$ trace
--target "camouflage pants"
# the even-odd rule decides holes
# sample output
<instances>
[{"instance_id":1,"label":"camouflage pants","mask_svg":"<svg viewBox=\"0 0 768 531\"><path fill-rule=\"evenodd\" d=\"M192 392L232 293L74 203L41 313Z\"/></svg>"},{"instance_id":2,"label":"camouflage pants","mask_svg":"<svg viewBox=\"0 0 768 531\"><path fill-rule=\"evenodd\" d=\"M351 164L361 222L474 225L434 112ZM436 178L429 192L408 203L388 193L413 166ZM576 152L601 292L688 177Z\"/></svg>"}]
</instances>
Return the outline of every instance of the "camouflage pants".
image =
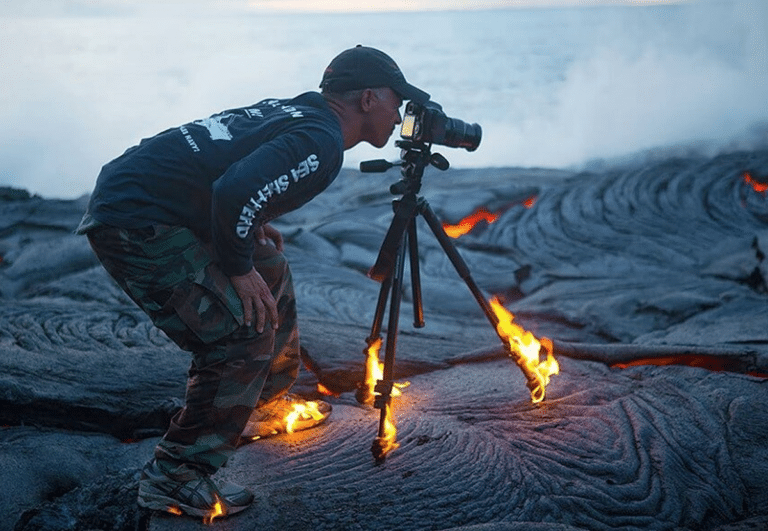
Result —
<instances>
[{"instance_id":1,"label":"camouflage pants","mask_svg":"<svg viewBox=\"0 0 768 531\"><path fill-rule=\"evenodd\" d=\"M267 323L262 334L244 324L242 304L231 283L213 260L208 249L187 228L162 226L131 230L100 226L87 232L92 248L107 271L121 287L179 347L192 353L184 408L174 416L166 433L155 450L155 458L165 472L183 479L201 472L211 474L223 465L236 448L242 431L254 407L266 402L288 390L296 379L299 368L299 341L292 278L285 257L271 245L257 245L253 256L254 266L268 284L277 303L280 322L276 331Z\"/></svg>"}]
</instances>

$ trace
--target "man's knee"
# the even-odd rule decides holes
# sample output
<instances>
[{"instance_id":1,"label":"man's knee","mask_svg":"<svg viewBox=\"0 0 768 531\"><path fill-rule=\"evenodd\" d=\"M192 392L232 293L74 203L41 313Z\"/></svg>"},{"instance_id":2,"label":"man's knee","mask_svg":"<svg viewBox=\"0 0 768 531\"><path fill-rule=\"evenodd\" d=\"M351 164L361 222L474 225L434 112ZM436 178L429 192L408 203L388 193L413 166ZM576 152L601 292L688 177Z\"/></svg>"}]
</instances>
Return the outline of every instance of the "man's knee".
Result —
<instances>
[{"instance_id":1,"label":"man's knee","mask_svg":"<svg viewBox=\"0 0 768 531\"><path fill-rule=\"evenodd\" d=\"M248 334L238 333L221 339L212 344L200 345L192 349L193 363L194 368L198 370L210 369L217 366L223 368L215 370L222 370L243 376L248 382L251 373L261 371L263 366L270 367L273 361L273 356L275 337L274 329L266 328L263 333L253 332Z\"/></svg>"}]
</instances>

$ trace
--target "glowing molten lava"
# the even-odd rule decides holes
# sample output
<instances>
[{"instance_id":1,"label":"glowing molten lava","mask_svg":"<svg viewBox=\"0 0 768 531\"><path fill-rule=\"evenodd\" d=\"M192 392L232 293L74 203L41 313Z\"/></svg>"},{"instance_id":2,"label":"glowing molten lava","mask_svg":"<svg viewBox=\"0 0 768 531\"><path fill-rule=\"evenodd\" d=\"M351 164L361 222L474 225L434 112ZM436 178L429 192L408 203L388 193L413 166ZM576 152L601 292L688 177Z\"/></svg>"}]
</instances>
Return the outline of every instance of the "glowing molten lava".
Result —
<instances>
[{"instance_id":1,"label":"glowing molten lava","mask_svg":"<svg viewBox=\"0 0 768 531\"><path fill-rule=\"evenodd\" d=\"M675 365L703 368L711 371L741 373L760 378L768 378L768 374L759 371L754 369L751 362L746 362L742 359L736 358L729 356L711 355L682 354L675 355L647 358L640 357L630 361L610 364L612 368L616 368L625 369L631 367L646 365L664 366Z\"/></svg>"},{"instance_id":2,"label":"glowing molten lava","mask_svg":"<svg viewBox=\"0 0 768 531\"><path fill-rule=\"evenodd\" d=\"M494 223L504 211L504 209L496 213L492 213L485 208L481 207L471 214L454 225L446 223L443 224L443 228L448 236L452 238L457 238L470 232L479 222L484 221L488 224ZM531 208L536 202L537 196L533 195L522 201L522 205L526 208Z\"/></svg>"},{"instance_id":3,"label":"glowing molten lava","mask_svg":"<svg viewBox=\"0 0 768 531\"><path fill-rule=\"evenodd\" d=\"M484 221L489 224L495 222L499 215L489 212L486 208L481 208L460 221L457 225L443 224L443 227L449 237L453 238L457 238L471 231L480 221Z\"/></svg>"},{"instance_id":4,"label":"glowing molten lava","mask_svg":"<svg viewBox=\"0 0 768 531\"><path fill-rule=\"evenodd\" d=\"M768 183L759 182L752 178L752 176L748 173L744 173L744 181L750 185L755 191L764 195L765 195L768 190Z\"/></svg>"},{"instance_id":5,"label":"glowing molten lava","mask_svg":"<svg viewBox=\"0 0 768 531\"><path fill-rule=\"evenodd\" d=\"M503 338L510 353L522 370L528 381L528 386L531 391L531 399L533 403L541 402L545 396L546 386L549 382L551 376L559 373L559 365L553 356L553 349L551 340L544 337L540 341L532 334L513 322L514 317L495 297L489 301L498 320L497 331L499 336ZM540 360L540 353L542 346L546 352L546 360Z\"/></svg>"},{"instance_id":6,"label":"glowing molten lava","mask_svg":"<svg viewBox=\"0 0 768 531\"><path fill-rule=\"evenodd\" d=\"M536 201L537 197L536 195L530 197L523 201L523 205L527 208L532 208Z\"/></svg>"}]
</instances>

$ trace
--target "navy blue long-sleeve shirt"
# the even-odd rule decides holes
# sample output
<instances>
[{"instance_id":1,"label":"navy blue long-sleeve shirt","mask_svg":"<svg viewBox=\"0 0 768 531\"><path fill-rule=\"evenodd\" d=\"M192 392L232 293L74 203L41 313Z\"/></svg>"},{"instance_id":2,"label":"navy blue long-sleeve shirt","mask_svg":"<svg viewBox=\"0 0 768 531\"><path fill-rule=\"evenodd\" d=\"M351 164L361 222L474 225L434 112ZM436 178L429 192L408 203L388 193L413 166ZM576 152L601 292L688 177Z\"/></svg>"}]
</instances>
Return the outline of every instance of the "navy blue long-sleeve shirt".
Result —
<instances>
[{"instance_id":1,"label":"navy blue long-sleeve shirt","mask_svg":"<svg viewBox=\"0 0 768 531\"><path fill-rule=\"evenodd\" d=\"M140 228L155 224L178 225L190 228L203 240L212 242L222 269L228 276L246 274L252 267L254 228L303 205L330 185L338 174L343 160L343 139L338 119L319 93L309 92L288 100L267 99L248 107L233 109L165 131L142 141L102 168L88 207L88 214L100 223L123 228Z\"/></svg>"}]
</instances>

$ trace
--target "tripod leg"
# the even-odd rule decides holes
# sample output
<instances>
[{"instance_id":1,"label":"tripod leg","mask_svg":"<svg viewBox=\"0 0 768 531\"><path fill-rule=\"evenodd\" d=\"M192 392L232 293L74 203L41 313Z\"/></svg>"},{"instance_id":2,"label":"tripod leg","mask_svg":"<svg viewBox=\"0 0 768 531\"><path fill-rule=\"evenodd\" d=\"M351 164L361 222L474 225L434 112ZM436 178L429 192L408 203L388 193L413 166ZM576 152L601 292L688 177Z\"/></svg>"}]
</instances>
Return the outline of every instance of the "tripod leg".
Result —
<instances>
[{"instance_id":1,"label":"tripod leg","mask_svg":"<svg viewBox=\"0 0 768 531\"><path fill-rule=\"evenodd\" d=\"M391 223L381 247L376 261L369 271L368 276L374 280L381 282L390 274L394 267L397 253L397 248L403 243L403 236L416 215L418 206L416 196L412 194L408 194L393 202L394 208L394 215Z\"/></svg>"},{"instance_id":2,"label":"tripod leg","mask_svg":"<svg viewBox=\"0 0 768 531\"><path fill-rule=\"evenodd\" d=\"M393 380L394 370L394 364L396 348L402 292L404 266L405 252L405 247L401 246L398 252L392 278L391 295L385 355L383 373L383 381L385 386L389 388L386 393L382 393L381 396L388 404L391 397L391 388Z\"/></svg>"},{"instance_id":3,"label":"tripod leg","mask_svg":"<svg viewBox=\"0 0 768 531\"><path fill-rule=\"evenodd\" d=\"M372 404L374 399L374 376L379 372L374 370L372 364L378 365L378 350L379 346L376 346L375 353L376 360L369 360L368 357L375 355L370 351L374 345L381 342L381 329L389 295L392 283L392 275L389 275L381 284L370 335L366 339L366 346L363 350L363 353L366 358L364 380L359 382L355 395L357 401L361 404Z\"/></svg>"},{"instance_id":4,"label":"tripod leg","mask_svg":"<svg viewBox=\"0 0 768 531\"><path fill-rule=\"evenodd\" d=\"M391 275L382 282L380 289L372 326L370 335L368 339L369 344L380 337L382 323L383 323L384 312L386 311L387 299L388 298L392 282L392 278Z\"/></svg>"},{"instance_id":5,"label":"tripod leg","mask_svg":"<svg viewBox=\"0 0 768 531\"><path fill-rule=\"evenodd\" d=\"M465 282L471 292L481 307L495 330L498 324L498 319L488 301L472 277L468 266L456 249L453 243L443 228L442 224L426 200L422 198L419 203L419 212L424 218L451 262L459 275Z\"/></svg>"},{"instance_id":6,"label":"tripod leg","mask_svg":"<svg viewBox=\"0 0 768 531\"><path fill-rule=\"evenodd\" d=\"M383 378L376 385L375 390L378 394L375 398L374 407L381 409L378 434L372 445L372 452L376 461L382 461L388 452L394 449L399 445L395 442L396 431L390 419L392 390L394 381L394 367L403 279L405 255L407 250L402 240L397 253L391 280L391 296L385 356L383 371Z\"/></svg>"},{"instance_id":7,"label":"tripod leg","mask_svg":"<svg viewBox=\"0 0 768 531\"><path fill-rule=\"evenodd\" d=\"M417 201L415 195L409 194L393 202L394 215L379 252L376 262L369 272L369 277L382 283L381 285L370 336L366 340L367 345L363 352L366 357L366 368L365 381L359 385L356 398L360 404L370 403L374 399L373 376L368 359L371 355L370 350L375 343L381 340L381 330L388 297L392 288L392 282L395 275L397 261L402 252L405 235L414 221L417 211ZM378 358L378 346L376 354Z\"/></svg>"},{"instance_id":8,"label":"tripod leg","mask_svg":"<svg viewBox=\"0 0 768 531\"><path fill-rule=\"evenodd\" d=\"M413 303L414 322L413 325L416 329L425 327L420 280L420 273L419 256L417 235L416 218L414 217L411 222L408 229L408 240L409 248L410 268Z\"/></svg>"}]
</instances>

